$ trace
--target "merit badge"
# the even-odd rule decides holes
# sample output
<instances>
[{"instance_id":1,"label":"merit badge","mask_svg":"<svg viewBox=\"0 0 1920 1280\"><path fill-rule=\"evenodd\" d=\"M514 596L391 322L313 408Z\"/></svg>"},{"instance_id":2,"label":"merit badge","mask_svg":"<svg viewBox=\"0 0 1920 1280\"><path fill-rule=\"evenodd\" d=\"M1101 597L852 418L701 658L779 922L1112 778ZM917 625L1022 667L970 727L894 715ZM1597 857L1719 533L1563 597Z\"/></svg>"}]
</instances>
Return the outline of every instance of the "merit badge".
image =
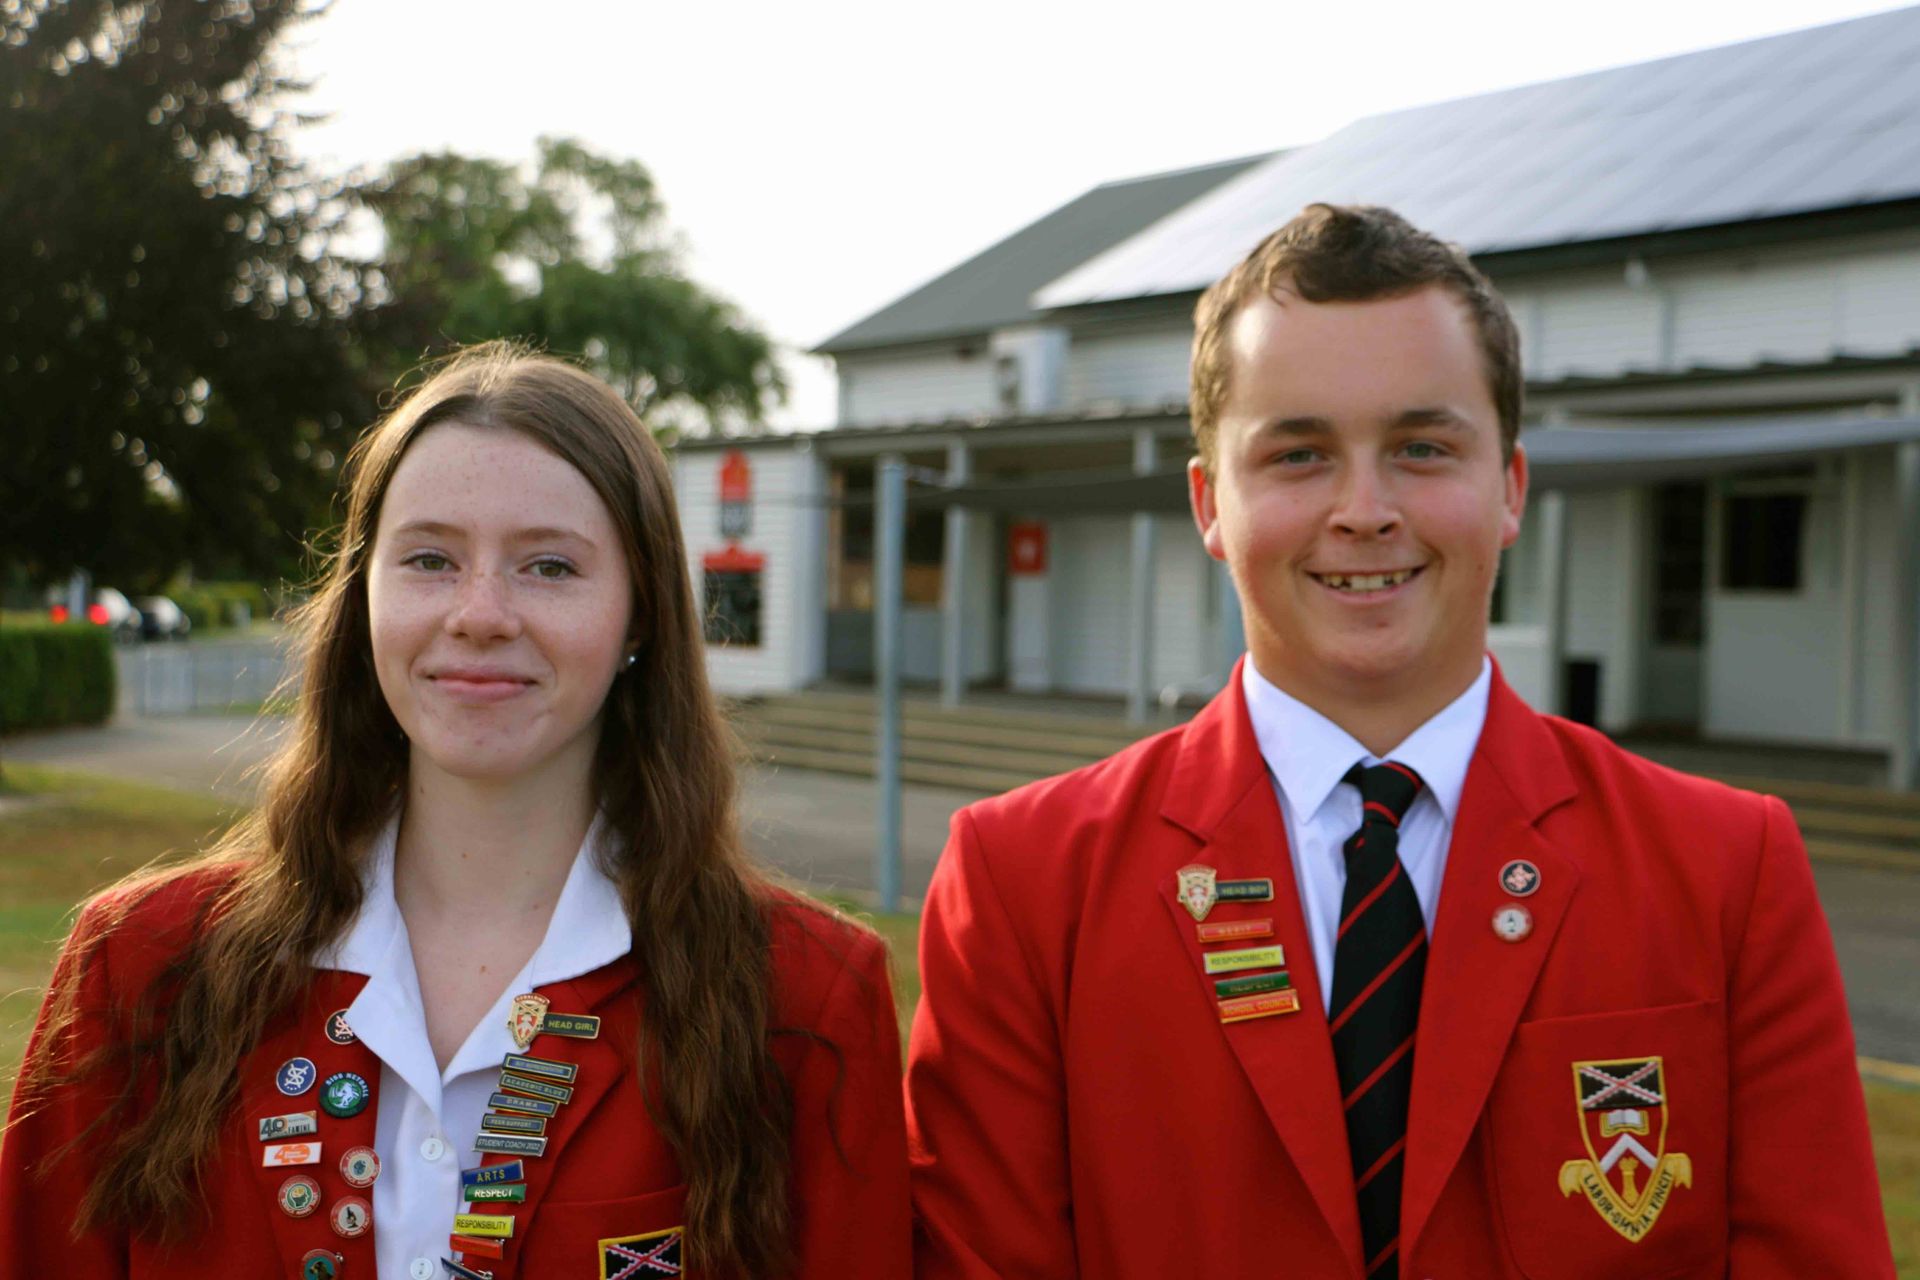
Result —
<instances>
[{"instance_id":1,"label":"merit badge","mask_svg":"<svg viewBox=\"0 0 1920 1280\"><path fill-rule=\"evenodd\" d=\"M1297 1012L1299 1006L1298 993L1290 988L1280 991L1221 1000L1219 1004L1219 1016L1222 1023L1232 1023L1257 1018Z\"/></svg>"},{"instance_id":2,"label":"merit badge","mask_svg":"<svg viewBox=\"0 0 1920 1280\"><path fill-rule=\"evenodd\" d=\"M476 1257L496 1259L504 1259L506 1245L504 1240L452 1234L449 1238L449 1243L452 1248L469 1258Z\"/></svg>"},{"instance_id":3,"label":"merit badge","mask_svg":"<svg viewBox=\"0 0 1920 1280\"><path fill-rule=\"evenodd\" d=\"M317 1142L294 1143L263 1147L263 1167L269 1168L317 1164L321 1156L321 1144Z\"/></svg>"},{"instance_id":4,"label":"merit badge","mask_svg":"<svg viewBox=\"0 0 1920 1280\"><path fill-rule=\"evenodd\" d=\"M508 1215L472 1214L455 1214L453 1221L454 1234L477 1237L502 1239L513 1237L515 1217Z\"/></svg>"},{"instance_id":5,"label":"merit badge","mask_svg":"<svg viewBox=\"0 0 1920 1280\"><path fill-rule=\"evenodd\" d=\"M1213 984L1217 998L1223 999L1291 988L1290 975L1284 971L1218 979Z\"/></svg>"},{"instance_id":6,"label":"merit badge","mask_svg":"<svg viewBox=\"0 0 1920 1280\"><path fill-rule=\"evenodd\" d=\"M1218 899L1223 902L1264 902L1274 900L1273 881L1269 878L1223 880L1217 882Z\"/></svg>"},{"instance_id":7,"label":"merit badge","mask_svg":"<svg viewBox=\"0 0 1920 1280\"><path fill-rule=\"evenodd\" d=\"M314 1249L303 1255L300 1276L302 1280L334 1280L338 1277L342 1255L323 1249Z\"/></svg>"},{"instance_id":8,"label":"merit badge","mask_svg":"<svg viewBox=\"0 0 1920 1280\"><path fill-rule=\"evenodd\" d=\"M518 1182L524 1180L524 1164L516 1160L479 1168L463 1170L461 1174L462 1188Z\"/></svg>"},{"instance_id":9,"label":"merit badge","mask_svg":"<svg viewBox=\"0 0 1920 1280\"><path fill-rule=\"evenodd\" d=\"M1274 931L1272 918L1256 919L1202 923L1197 926L1198 939L1203 944L1239 941L1247 941L1271 937Z\"/></svg>"},{"instance_id":10,"label":"merit badge","mask_svg":"<svg viewBox=\"0 0 1920 1280\"><path fill-rule=\"evenodd\" d=\"M364 1234L370 1228L372 1215L370 1205L364 1198L357 1196L347 1196L336 1202L328 1216L333 1230L342 1237L351 1238Z\"/></svg>"},{"instance_id":11,"label":"merit badge","mask_svg":"<svg viewBox=\"0 0 1920 1280\"><path fill-rule=\"evenodd\" d=\"M310 1059L303 1057L295 1057L282 1064L276 1074L276 1087L285 1096L299 1096L312 1087L317 1076L317 1069Z\"/></svg>"},{"instance_id":12,"label":"merit badge","mask_svg":"<svg viewBox=\"0 0 1920 1280\"><path fill-rule=\"evenodd\" d=\"M513 1111L542 1116L553 1116L557 1114L559 1104L553 1101L519 1096L506 1093L496 1092L489 1097L489 1108L500 1111Z\"/></svg>"},{"instance_id":13,"label":"merit badge","mask_svg":"<svg viewBox=\"0 0 1920 1280\"><path fill-rule=\"evenodd\" d=\"M319 1186L313 1178L303 1175L295 1175L283 1182L277 1192L277 1198L280 1208L291 1217L304 1218L311 1214L320 1204L321 1195Z\"/></svg>"},{"instance_id":14,"label":"merit badge","mask_svg":"<svg viewBox=\"0 0 1920 1280\"><path fill-rule=\"evenodd\" d=\"M570 1102L573 1090L570 1086L554 1084L517 1073L503 1070L499 1075L498 1084L500 1088L547 1099L557 1103Z\"/></svg>"},{"instance_id":15,"label":"merit badge","mask_svg":"<svg viewBox=\"0 0 1920 1280\"><path fill-rule=\"evenodd\" d=\"M600 1262L599 1280L638 1280L642 1277L681 1274L684 1266L681 1247L682 1227L640 1235L598 1240Z\"/></svg>"},{"instance_id":16,"label":"merit badge","mask_svg":"<svg viewBox=\"0 0 1920 1280\"><path fill-rule=\"evenodd\" d=\"M312 1111L263 1118L259 1122L259 1139L264 1142L275 1141L279 1139L313 1134L317 1132L317 1113Z\"/></svg>"},{"instance_id":17,"label":"merit badge","mask_svg":"<svg viewBox=\"0 0 1920 1280\"><path fill-rule=\"evenodd\" d=\"M515 996L512 1002L508 1022L508 1028L517 1048L524 1051L540 1031L545 1014L550 1002L548 998L538 994L530 993Z\"/></svg>"},{"instance_id":18,"label":"merit badge","mask_svg":"<svg viewBox=\"0 0 1920 1280\"><path fill-rule=\"evenodd\" d=\"M1203 957L1204 970L1209 974L1224 973L1250 969L1285 967L1284 948L1276 945L1207 953Z\"/></svg>"},{"instance_id":19,"label":"merit badge","mask_svg":"<svg viewBox=\"0 0 1920 1280\"><path fill-rule=\"evenodd\" d=\"M357 1146L347 1151L340 1160L340 1170L343 1177L351 1186L363 1188L372 1185L379 1175L381 1166L378 1156L371 1147Z\"/></svg>"},{"instance_id":20,"label":"merit badge","mask_svg":"<svg viewBox=\"0 0 1920 1280\"><path fill-rule=\"evenodd\" d=\"M338 1072L328 1077L322 1087L320 1099L321 1107L331 1116L338 1118L350 1118L365 1109L371 1098L371 1090L364 1077L352 1072Z\"/></svg>"},{"instance_id":21,"label":"merit badge","mask_svg":"<svg viewBox=\"0 0 1920 1280\"><path fill-rule=\"evenodd\" d=\"M1525 897L1534 893L1540 886L1541 876L1537 867L1528 860L1516 859L1507 863L1501 870L1499 877L1501 887L1514 897Z\"/></svg>"},{"instance_id":22,"label":"merit badge","mask_svg":"<svg viewBox=\"0 0 1920 1280\"><path fill-rule=\"evenodd\" d=\"M526 1137L482 1132L477 1134L473 1144L473 1150L485 1153L495 1153L524 1156L543 1156L548 1139L544 1137Z\"/></svg>"},{"instance_id":23,"label":"merit badge","mask_svg":"<svg viewBox=\"0 0 1920 1280\"><path fill-rule=\"evenodd\" d=\"M504 1069L527 1075L539 1076L570 1084L575 1081L579 1068L576 1064L523 1055L510 1054L506 1056L502 1064Z\"/></svg>"},{"instance_id":24,"label":"merit badge","mask_svg":"<svg viewBox=\"0 0 1920 1280\"><path fill-rule=\"evenodd\" d=\"M540 1025L540 1033L568 1038L595 1039L599 1037L601 1020L598 1016L581 1014L559 1014L548 1012Z\"/></svg>"},{"instance_id":25,"label":"merit badge","mask_svg":"<svg viewBox=\"0 0 1920 1280\"><path fill-rule=\"evenodd\" d=\"M338 1045L351 1045L357 1038L346 1019L346 1012L344 1008L333 1013L326 1019L324 1030L327 1040Z\"/></svg>"},{"instance_id":26,"label":"merit badge","mask_svg":"<svg viewBox=\"0 0 1920 1280\"><path fill-rule=\"evenodd\" d=\"M1216 881L1216 869L1195 863L1177 870L1177 896L1180 903L1196 921L1204 921L1219 898Z\"/></svg>"},{"instance_id":27,"label":"merit badge","mask_svg":"<svg viewBox=\"0 0 1920 1280\"><path fill-rule=\"evenodd\" d=\"M502 1202L520 1203L526 1200L526 1187L524 1183L510 1183L470 1187L465 1190L464 1197L469 1203Z\"/></svg>"},{"instance_id":28,"label":"merit badge","mask_svg":"<svg viewBox=\"0 0 1920 1280\"><path fill-rule=\"evenodd\" d=\"M1691 1187L1692 1169L1689 1155L1664 1150L1668 1118L1661 1057L1645 1059L1572 1063L1581 1133L1589 1158L1566 1161L1559 1172L1559 1187L1563 1197L1579 1189L1603 1220L1629 1242L1639 1242L1652 1228L1676 1187Z\"/></svg>"},{"instance_id":29,"label":"merit badge","mask_svg":"<svg viewBox=\"0 0 1920 1280\"><path fill-rule=\"evenodd\" d=\"M1532 918L1530 912L1522 905L1510 904L1496 911L1492 918L1492 930L1505 942L1518 942L1526 938L1532 931Z\"/></svg>"}]
</instances>

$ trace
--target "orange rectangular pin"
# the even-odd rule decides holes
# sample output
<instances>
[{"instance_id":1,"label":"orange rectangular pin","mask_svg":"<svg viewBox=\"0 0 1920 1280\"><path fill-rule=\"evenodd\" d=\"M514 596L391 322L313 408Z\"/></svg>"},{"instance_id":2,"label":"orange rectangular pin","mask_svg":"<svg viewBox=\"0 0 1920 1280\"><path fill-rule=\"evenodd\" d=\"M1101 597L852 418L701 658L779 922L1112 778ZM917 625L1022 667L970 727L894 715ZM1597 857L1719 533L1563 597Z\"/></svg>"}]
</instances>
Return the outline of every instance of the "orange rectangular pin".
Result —
<instances>
[{"instance_id":1,"label":"orange rectangular pin","mask_svg":"<svg viewBox=\"0 0 1920 1280\"><path fill-rule=\"evenodd\" d=\"M504 1259L505 1244L503 1240L477 1238L455 1234L449 1237L450 1247L468 1257L483 1257L491 1259Z\"/></svg>"},{"instance_id":2,"label":"orange rectangular pin","mask_svg":"<svg viewBox=\"0 0 1920 1280\"><path fill-rule=\"evenodd\" d=\"M1256 940L1272 936L1274 931L1272 917L1242 920L1206 922L1197 926L1198 939L1202 944Z\"/></svg>"},{"instance_id":3,"label":"orange rectangular pin","mask_svg":"<svg viewBox=\"0 0 1920 1280\"><path fill-rule=\"evenodd\" d=\"M1219 1001L1219 1017L1224 1024L1297 1012L1299 1007L1298 992L1292 989L1277 991Z\"/></svg>"}]
</instances>

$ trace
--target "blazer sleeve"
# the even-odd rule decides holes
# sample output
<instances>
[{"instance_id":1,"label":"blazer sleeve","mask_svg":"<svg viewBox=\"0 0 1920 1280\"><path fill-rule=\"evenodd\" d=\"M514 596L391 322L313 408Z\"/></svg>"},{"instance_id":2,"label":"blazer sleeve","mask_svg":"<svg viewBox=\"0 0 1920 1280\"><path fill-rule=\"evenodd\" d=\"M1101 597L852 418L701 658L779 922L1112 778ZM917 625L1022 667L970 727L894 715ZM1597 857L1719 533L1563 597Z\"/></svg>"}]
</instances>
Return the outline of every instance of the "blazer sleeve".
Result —
<instances>
[{"instance_id":1,"label":"blazer sleeve","mask_svg":"<svg viewBox=\"0 0 1920 1280\"><path fill-rule=\"evenodd\" d=\"M916 1275L923 1280L982 1280L987 1277L1038 1277L1066 1280L1078 1273L1069 1183L1066 1104L1060 1036L1043 964L1009 914L972 812L958 812L923 909L920 942L922 993L911 1035L907 1078L909 1147L913 1176Z\"/></svg>"},{"instance_id":2,"label":"blazer sleeve","mask_svg":"<svg viewBox=\"0 0 1920 1280\"><path fill-rule=\"evenodd\" d=\"M1892 1279L1894 1273L1842 978L1803 842L1783 801L1767 796L1763 845L1751 902L1730 975L1729 1277L1733 1280L1787 1280L1818 1275Z\"/></svg>"},{"instance_id":3,"label":"blazer sleeve","mask_svg":"<svg viewBox=\"0 0 1920 1280\"><path fill-rule=\"evenodd\" d=\"M796 1212L797 1277L831 1276L862 1280L900 1280L910 1274L910 1221L901 1076L900 1032L883 943L863 934L830 993L817 1029L823 1042L810 1046L793 1081L794 1113L791 1172Z\"/></svg>"},{"instance_id":4,"label":"blazer sleeve","mask_svg":"<svg viewBox=\"0 0 1920 1280\"><path fill-rule=\"evenodd\" d=\"M99 1166L90 1155L108 1136L99 1130L79 1141L93 1119L106 1111L113 1092L99 1076L29 1095L27 1088L16 1087L0 1149L0 1273L23 1275L117 1276L128 1273L130 1244L125 1229L95 1230L75 1239L70 1232L77 1208ZM104 947L94 949L81 981L78 1019L57 1037L48 1026L48 1006L44 1001L28 1043L23 1071L40 1064L69 1069L112 1031L107 955ZM82 913L55 967L55 982L63 981L78 964L83 942L97 932L97 914L92 908Z\"/></svg>"}]
</instances>

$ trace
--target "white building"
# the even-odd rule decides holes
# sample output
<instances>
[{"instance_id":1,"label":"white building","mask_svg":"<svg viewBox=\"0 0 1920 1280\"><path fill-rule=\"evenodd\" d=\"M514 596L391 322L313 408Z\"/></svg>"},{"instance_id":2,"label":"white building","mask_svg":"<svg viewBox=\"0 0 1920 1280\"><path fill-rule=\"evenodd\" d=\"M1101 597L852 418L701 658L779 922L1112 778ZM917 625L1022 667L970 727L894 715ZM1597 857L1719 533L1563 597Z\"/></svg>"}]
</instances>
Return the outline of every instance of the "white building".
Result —
<instances>
[{"instance_id":1,"label":"white building","mask_svg":"<svg viewBox=\"0 0 1920 1280\"><path fill-rule=\"evenodd\" d=\"M1238 609L1224 574L1202 553L1185 512L1186 398L1193 301L1260 238L1314 200L1381 203L1466 246L1507 296L1523 333L1536 502L1502 577L1492 642L1508 677L1531 701L1618 732L1660 726L1718 739L1887 750L1898 778L1913 781L1920 521L1920 8L1360 121L1312 147L1098 188L822 344L839 366L839 424L813 436L683 443L675 460L697 578L755 642L715 646L710 667L723 691L770 692L870 670L873 459L893 453L949 487L916 486L908 540L907 677L943 681L949 698L983 684L1033 692L1201 697L1220 687L1238 647ZM721 535L722 459L748 474L748 532Z\"/></svg>"}]
</instances>

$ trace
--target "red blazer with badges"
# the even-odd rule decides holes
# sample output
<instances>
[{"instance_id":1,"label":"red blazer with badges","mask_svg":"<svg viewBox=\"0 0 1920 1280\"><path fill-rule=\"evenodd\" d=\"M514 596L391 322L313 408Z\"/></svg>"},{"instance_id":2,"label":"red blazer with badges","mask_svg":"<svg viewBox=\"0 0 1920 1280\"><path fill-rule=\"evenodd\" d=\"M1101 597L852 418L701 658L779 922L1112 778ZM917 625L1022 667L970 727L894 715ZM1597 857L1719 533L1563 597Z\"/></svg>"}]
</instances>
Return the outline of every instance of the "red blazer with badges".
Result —
<instances>
[{"instance_id":1,"label":"red blazer with badges","mask_svg":"<svg viewBox=\"0 0 1920 1280\"><path fill-rule=\"evenodd\" d=\"M376 1269L372 1233L344 1240L330 1226L328 1209L341 1195L355 1194L338 1169L342 1152L374 1142L378 1099L350 1119L335 1119L318 1107L318 1090L290 1099L275 1089L276 1068L293 1056L312 1059L321 1079L339 1070L359 1073L378 1092L380 1062L362 1043L334 1044L322 1033L331 1013L348 1005L366 980L360 975L321 971L296 1014L283 1020L239 1066L239 1097L205 1169L206 1218L171 1246L121 1231L69 1238L73 1211L94 1167L84 1149L68 1159L53 1156L101 1107L87 1083L57 1090L37 1112L16 1106L0 1152L0 1277L300 1277L303 1259L316 1248L336 1254L339 1280L372 1280ZM909 1222L898 1035L884 949L878 940L805 908L783 904L774 910L775 1024L816 1034L776 1036L775 1051L793 1089L792 1192L800 1275L894 1280L909 1271ZM513 1215L517 1224L503 1258L467 1262L501 1280L607 1276L600 1242L663 1232L681 1226L684 1188L675 1158L646 1113L632 1070L641 1008L636 965L624 960L575 979L541 988L553 1013L592 1013L603 1019L595 1040L537 1035L528 1053L579 1063L574 1095L549 1123L546 1155L525 1160L526 1202L476 1204L473 1211ZM212 882L195 876L156 892L117 931L83 983L84 1027L95 1036L185 942L185 931ZM319 1111L320 1163L294 1168L264 1168L258 1120L296 1110ZM322 1192L318 1211L297 1219L278 1207L278 1187L297 1172L315 1178ZM53 1051L36 1027L28 1057ZM89 910L75 934L93 927Z\"/></svg>"},{"instance_id":2,"label":"red blazer with badges","mask_svg":"<svg viewBox=\"0 0 1920 1280\"><path fill-rule=\"evenodd\" d=\"M1431 938L1412 1087L1402 1209L1402 1276L1423 1280L1892 1277L1893 1272L1840 976L1802 843L1784 804L1645 763L1586 729L1532 712L1496 675L1482 737L1466 780ZM961 810L927 898L921 937L923 995L911 1036L907 1084L919 1277L1359 1279L1361 1238L1330 1039L1281 817L1236 678L1195 720L1095 765ZM1299 995L1299 1012L1223 1024L1175 873L1189 863L1215 867L1220 879L1272 878L1272 902L1218 902L1209 921L1271 916ZM1492 929L1494 913L1519 900L1531 914L1531 934L1509 943ZM1538 889L1517 901L1498 880L1512 859L1536 864Z\"/></svg>"}]
</instances>

